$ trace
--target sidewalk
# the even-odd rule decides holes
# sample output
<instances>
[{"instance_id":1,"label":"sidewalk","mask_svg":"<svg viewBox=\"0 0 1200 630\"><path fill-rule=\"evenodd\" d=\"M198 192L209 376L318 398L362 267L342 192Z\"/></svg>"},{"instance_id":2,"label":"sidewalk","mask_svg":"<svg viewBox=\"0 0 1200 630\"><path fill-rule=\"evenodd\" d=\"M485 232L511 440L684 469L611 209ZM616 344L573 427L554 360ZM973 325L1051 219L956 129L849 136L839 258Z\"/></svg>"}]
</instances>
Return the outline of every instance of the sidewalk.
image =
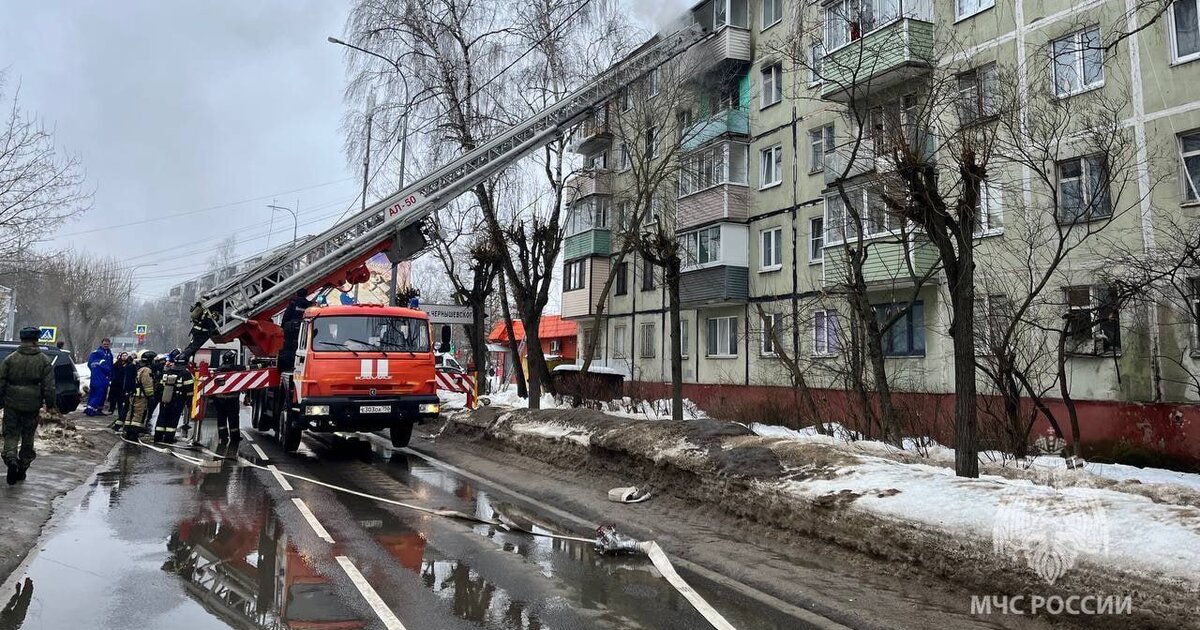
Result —
<instances>
[{"instance_id":1,"label":"sidewalk","mask_svg":"<svg viewBox=\"0 0 1200 630\"><path fill-rule=\"evenodd\" d=\"M0 483L0 531L6 532L0 539L0 583L6 581L12 571L23 561L37 541L56 507L57 500L87 480L98 465L105 460L120 438L106 428L110 421L107 417L90 418L79 412L66 416L68 424L74 424L74 429L51 425L40 426L36 446L39 455L30 469L26 480L13 486Z\"/></svg>"}]
</instances>

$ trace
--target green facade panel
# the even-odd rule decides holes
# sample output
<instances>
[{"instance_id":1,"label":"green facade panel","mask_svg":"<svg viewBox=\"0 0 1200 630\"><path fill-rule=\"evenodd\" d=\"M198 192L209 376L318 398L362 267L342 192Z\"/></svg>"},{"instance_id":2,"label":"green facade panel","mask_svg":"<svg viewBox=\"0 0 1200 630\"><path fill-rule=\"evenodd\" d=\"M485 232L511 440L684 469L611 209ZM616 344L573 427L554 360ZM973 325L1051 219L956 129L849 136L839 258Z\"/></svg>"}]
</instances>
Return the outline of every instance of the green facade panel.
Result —
<instances>
[{"instance_id":1,"label":"green facade panel","mask_svg":"<svg viewBox=\"0 0 1200 630\"><path fill-rule=\"evenodd\" d=\"M593 229L567 237L564 244L564 260L570 260L592 256L608 256L611 252L611 232L606 229Z\"/></svg>"}]
</instances>

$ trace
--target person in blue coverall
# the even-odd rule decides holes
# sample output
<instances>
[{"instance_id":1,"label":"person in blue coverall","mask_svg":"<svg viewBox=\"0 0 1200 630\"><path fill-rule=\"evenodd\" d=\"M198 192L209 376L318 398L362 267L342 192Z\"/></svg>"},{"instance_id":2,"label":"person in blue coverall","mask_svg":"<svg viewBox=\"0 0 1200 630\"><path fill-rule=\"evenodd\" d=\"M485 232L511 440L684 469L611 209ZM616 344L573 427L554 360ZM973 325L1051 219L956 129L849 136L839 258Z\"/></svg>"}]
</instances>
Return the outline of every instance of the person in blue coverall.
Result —
<instances>
[{"instance_id":1,"label":"person in blue coverall","mask_svg":"<svg viewBox=\"0 0 1200 630\"><path fill-rule=\"evenodd\" d=\"M110 349L111 341L105 337L98 348L89 355L87 364L90 371L90 386L88 402L84 413L89 416L105 415L103 408L109 388L110 380L112 376L114 359Z\"/></svg>"}]
</instances>

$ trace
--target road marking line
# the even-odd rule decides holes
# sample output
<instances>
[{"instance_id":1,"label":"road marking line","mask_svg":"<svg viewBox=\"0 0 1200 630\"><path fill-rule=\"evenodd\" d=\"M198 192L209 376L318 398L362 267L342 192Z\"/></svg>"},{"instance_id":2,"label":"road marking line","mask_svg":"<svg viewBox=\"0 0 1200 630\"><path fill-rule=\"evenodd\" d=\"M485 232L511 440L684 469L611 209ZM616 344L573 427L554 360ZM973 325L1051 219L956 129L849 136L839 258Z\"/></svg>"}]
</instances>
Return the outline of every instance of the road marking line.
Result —
<instances>
[{"instance_id":1,"label":"road marking line","mask_svg":"<svg viewBox=\"0 0 1200 630\"><path fill-rule=\"evenodd\" d=\"M252 448L254 449L263 462L269 461L269 457L267 455L261 448L258 444L251 443Z\"/></svg>"},{"instance_id":2,"label":"road marking line","mask_svg":"<svg viewBox=\"0 0 1200 630\"><path fill-rule=\"evenodd\" d=\"M336 560L370 606L381 620L387 630L407 630L401 622L373 588L362 574L346 556L335 556Z\"/></svg>"},{"instance_id":3,"label":"road marking line","mask_svg":"<svg viewBox=\"0 0 1200 630\"><path fill-rule=\"evenodd\" d=\"M280 472L275 465L268 465L267 467L279 484L285 491L289 492L293 491L293 488L287 480Z\"/></svg>"},{"instance_id":4,"label":"road marking line","mask_svg":"<svg viewBox=\"0 0 1200 630\"><path fill-rule=\"evenodd\" d=\"M249 443L253 444L254 442L251 435L249 431L242 431L242 435L245 440Z\"/></svg>"},{"instance_id":5,"label":"road marking line","mask_svg":"<svg viewBox=\"0 0 1200 630\"><path fill-rule=\"evenodd\" d=\"M316 518L309 508L301 498L293 498L292 501L313 530L320 538L331 544L335 542L327 531Z\"/></svg>"}]
</instances>

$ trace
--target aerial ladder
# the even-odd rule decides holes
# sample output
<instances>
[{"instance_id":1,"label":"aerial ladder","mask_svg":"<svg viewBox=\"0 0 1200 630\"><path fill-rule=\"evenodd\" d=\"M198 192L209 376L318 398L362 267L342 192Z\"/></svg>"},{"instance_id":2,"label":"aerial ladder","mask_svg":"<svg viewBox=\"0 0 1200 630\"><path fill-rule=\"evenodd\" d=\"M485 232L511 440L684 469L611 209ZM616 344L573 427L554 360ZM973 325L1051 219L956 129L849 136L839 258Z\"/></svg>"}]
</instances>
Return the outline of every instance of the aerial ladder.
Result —
<instances>
[{"instance_id":1,"label":"aerial ladder","mask_svg":"<svg viewBox=\"0 0 1200 630\"><path fill-rule=\"evenodd\" d=\"M672 34L660 36L569 95L424 178L287 250L281 251L203 294L198 302L211 319L208 336L219 343L238 340L261 361L256 370L224 369L210 374L202 365L193 414L202 414L204 396L234 394L253 389L253 427L276 430L287 451L297 448L300 431L364 431L390 427L393 445L406 445L413 422L438 412L434 358L429 338L418 344L412 336L421 319L428 332L427 315L394 306L367 312L367 307L330 307L306 310L294 363L280 359L285 333L273 319L298 292L309 296L325 289L365 281L365 262L383 252L393 264L410 259L425 249L434 230L433 213L523 157L567 133L624 88L705 39L704 29L695 23ZM374 333L346 318L369 320ZM346 335L346 330L361 330L357 335Z\"/></svg>"}]
</instances>

